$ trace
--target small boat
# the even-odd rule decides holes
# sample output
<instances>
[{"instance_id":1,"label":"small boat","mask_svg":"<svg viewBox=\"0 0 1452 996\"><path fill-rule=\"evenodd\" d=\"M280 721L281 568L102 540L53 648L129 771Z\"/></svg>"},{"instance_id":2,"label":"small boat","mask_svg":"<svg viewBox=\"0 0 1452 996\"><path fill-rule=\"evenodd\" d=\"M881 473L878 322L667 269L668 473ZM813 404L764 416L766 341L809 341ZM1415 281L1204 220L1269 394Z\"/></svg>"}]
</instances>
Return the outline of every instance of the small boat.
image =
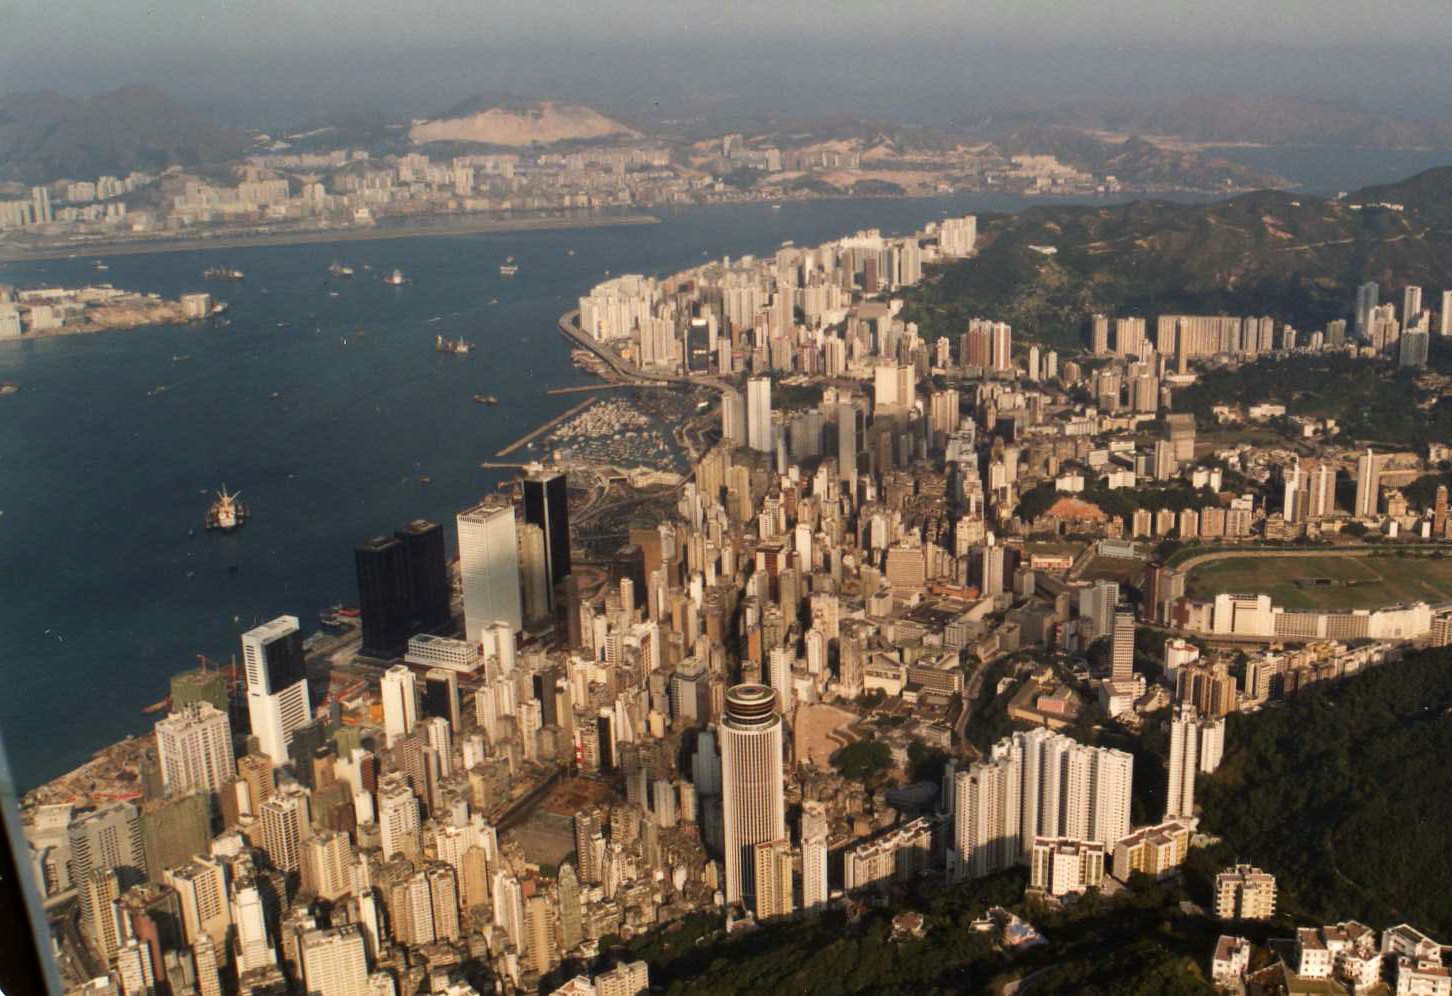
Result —
<instances>
[{"instance_id":1,"label":"small boat","mask_svg":"<svg viewBox=\"0 0 1452 996\"><path fill-rule=\"evenodd\" d=\"M109 266L101 260L96 260L94 266L95 270L101 272L105 272L109 270Z\"/></svg>"},{"instance_id":2,"label":"small boat","mask_svg":"<svg viewBox=\"0 0 1452 996\"><path fill-rule=\"evenodd\" d=\"M394 286L401 286L409 282L399 269L394 269L391 274L384 278L384 283Z\"/></svg>"},{"instance_id":3,"label":"small boat","mask_svg":"<svg viewBox=\"0 0 1452 996\"><path fill-rule=\"evenodd\" d=\"M431 477L427 476L420 476L418 480L421 485L427 485L431 484Z\"/></svg>"},{"instance_id":4,"label":"small boat","mask_svg":"<svg viewBox=\"0 0 1452 996\"><path fill-rule=\"evenodd\" d=\"M517 274L519 269L517 265L512 263L500 264L499 270L500 276L511 277Z\"/></svg>"},{"instance_id":5,"label":"small boat","mask_svg":"<svg viewBox=\"0 0 1452 996\"><path fill-rule=\"evenodd\" d=\"M281 397L280 392L273 391L269 396L269 400L276 400Z\"/></svg>"},{"instance_id":6,"label":"small boat","mask_svg":"<svg viewBox=\"0 0 1452 996\"><path fill-rule=\"evenodd\" d=\"M170 710L172 704L170 696L151 704L142 708L141 712L145 715L152 715L161 712Z\"/></svg>"},{"instance_id":7,"label":"small boat","mask_svg":"<svg viewBox=\"0 0 1452 996\"><path fill-rule=\"evenodd\" d=\"M329 267L328 271L332 276L342 278L351 278L355 275L353 267L334 261Z\"/></svg>"},{"instance_id":8,"label":"small boat","mask_svg":"<svg viewBox=\"0 0 1452 996\"><path fill-rule=\"evenodd\" d=\"M573 249L568 249L567 251L567 255L570 256L574 256L575 254L575 250Z\"/></svg>"},{"instance_id":9,"label":"small boat","mask_svg":"<svg viewBox=\"0 0 1452 996\"><path fill-rule=\"evenodd\" d=\"M217 280L240 281L245 278L245 274L239 269L231 267L212 267L203 271L203 278L209 280Z\"/></svg>"},{"instance_id":10,"label":"small boat","mask_svg":"<svg viewBox=\"0 0 1452 996\"><path fill-rule=\"evenodd\" d=\"M495 305L499 302L497 298L491 298L488 302L489 305Z\"/></svg>"},{"instance_id":11,"label":"small boat","mask_svg":"<svg viewBox=\"0 0 1452 996\"><path fill-rule=\"evenodd\" d=\"M20 384L13 382L0 382L0 396L5 396L17 393L20 389Z\"/></svg>"},{"instance_id":12,"label":"small boat","mask_svg":"<svg viewBox=\"0 0 1452 996\"><path fill-rule=\"evenodd\" d=\"M340 295L338 291L329 291L329 298L338 298Z\"/></svg>"},{"instance_id":13,"label":"small boat","mask_svg":"<svg viewBox=\"0 0 1452 996\"><path fill-rule=\"evenodd\" d=\"M499 400L496 396L489 394L474 394L472 397L474 402L488 406L493 406L498 404Z\"/></svg>"},{"instance_id":14,"label":"small boat","mask_svg":"<svg viewBox=\"0 0 1452 996\"><path fill-rule=\"evenodd\" d=\"M157 397L166 392L168 389L166 385L159 385L147 392L147 397Z\"/></svg>"},{"instance_id":15,"label":"small boat","mask_svg":"<svg viewBox=\"0 0 1452 996\"><path fill-rule=\"evenodd\" d=\"M435 347L437 352L448 353L459 355L468 354L473 346L461 337L455 341L438 334Z\"/></svg>"},{"instance_id":16,"label":"small boat","mask_svg":"<svg viewBox=\"0 0 1452 996\"><path fill-rule=\"evenodd\" d=\"M189 360L189 355L185 354L172 355L172 363L181 363Z\"/></svg>"},{"instance_id":17,"label":"small boat","mask_svg":"<svg viewBox=\"0 0 1452 996\"><path fill-rule=\"evenodd\" d=\"M239 493L227 493L225 484L207 511L205 523L207 529L228 532L235 530L245 523L251 514L249 508L240 501Z\"/></svg>"}]
</instances>

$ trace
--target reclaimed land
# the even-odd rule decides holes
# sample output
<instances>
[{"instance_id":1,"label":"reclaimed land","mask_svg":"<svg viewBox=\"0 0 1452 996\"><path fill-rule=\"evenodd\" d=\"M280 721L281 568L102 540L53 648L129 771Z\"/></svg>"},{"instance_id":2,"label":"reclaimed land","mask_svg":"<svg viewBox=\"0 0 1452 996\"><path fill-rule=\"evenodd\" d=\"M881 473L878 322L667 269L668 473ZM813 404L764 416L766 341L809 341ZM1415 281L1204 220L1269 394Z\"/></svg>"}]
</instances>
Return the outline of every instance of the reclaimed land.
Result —
<instances>
[{"instance_id":1,"label":"reclaimed land","mask_svg":"<svg viewBox=\"0 0 1452 996\"><path fill-rule=\"evenodd\" d=\"M1366 553L1362 555L1316 553L1294 556L1267 556L1251 552L1230 556L1193 567L1187 581L1187 592L1191 598L1208 599L1219 593L1268 594L1276 605L1290 609L1329 610L1374 609L1398 603L1422 600L1433 604L1452 601L1452 557Z\"/></svg>"},{"instance_id":2,"label":"reclaimed land","mask_svg":"<svg viewBox=\"0 0 1452 996\"><path fill-rule=\"evenodd\" d=\"M438 220L395 225L384 224L373 227L351 227L212 236L202 235L184 238L153 238L37 245L33 248L14 245L0 245L0 262L62 259L77 256L108 256L324 243L370 241L404 238L465 235L498 232L571 229L656 224L660 219L644 214L592 215L498 219Z\"/></svg>"}]
</instances>

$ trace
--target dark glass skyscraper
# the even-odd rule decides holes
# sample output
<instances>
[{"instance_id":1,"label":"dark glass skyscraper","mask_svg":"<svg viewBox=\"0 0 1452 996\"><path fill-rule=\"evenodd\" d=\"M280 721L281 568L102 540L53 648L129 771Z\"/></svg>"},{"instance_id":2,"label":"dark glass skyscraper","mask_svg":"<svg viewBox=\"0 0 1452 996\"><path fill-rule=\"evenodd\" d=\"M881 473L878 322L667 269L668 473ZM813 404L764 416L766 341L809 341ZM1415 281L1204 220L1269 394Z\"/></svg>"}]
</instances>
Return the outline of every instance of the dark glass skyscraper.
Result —
<instances>
[{"instance_id":1,"label":"dark glass skyscraper","mask_svg":"<svg viewBox=\"0 0 1452 996\"><path fill-rule=\"evenodd\" d=\"M398 655L404 648L410 635L410 581L404 546L396 537L381 536L371 539L356 549L355 557L362 625L362 655L387 659Z\"/></svg>"},{"instance_id":2,"label":"dark glass skyscraper","mask_svg":"<svg viewBox=\"0 0 1452 996\"><path fill-rule=\"evenodd\" d=\"M410 624L414 632L434 630L450 622L450 589L447 574L444 531L439 524L425 519L418 519L411 522L394 534L403 545L409 581L410 603Z\"/></svg>"},{"instance_id":3,"label":"dark glass skyscraper","mask_svg":"<svg viewBox=\"0 0 1452 996\"><path fill-rule=\"evenodd\" d=\"M447 624L451 616L443 531L438 524L422 519L411 522L392 536L378 536L357 548L355 555L363 635L362 654L387 659L403 654L409 638L419 632L435 630Z\"/></svg>"},{"instance_id":4,"label":"dark glass skyscraper","mask_svg":"<svg viewBox=\"0 0 1452 996\"><path fill-rule=\"evenodd\" d=\"M555 586L571 572L570 536L569 529L567 487L565 474L557 472L539 471L528 475L523 482L524 516L526 522L541 527L545 538L547 573L547 586L553 600Z\"/></svg>"}]
</instances>

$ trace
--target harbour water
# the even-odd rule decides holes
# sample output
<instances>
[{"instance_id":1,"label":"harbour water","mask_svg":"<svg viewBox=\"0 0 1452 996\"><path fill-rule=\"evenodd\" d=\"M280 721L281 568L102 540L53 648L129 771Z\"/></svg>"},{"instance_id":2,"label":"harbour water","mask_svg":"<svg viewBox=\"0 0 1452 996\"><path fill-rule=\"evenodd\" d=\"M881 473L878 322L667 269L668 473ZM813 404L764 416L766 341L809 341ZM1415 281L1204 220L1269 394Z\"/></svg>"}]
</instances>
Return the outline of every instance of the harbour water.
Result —
<instances>
[{"instance_id":1,"label":"harbour water","mask_svg":"<svg viewBox=\"0 0 1452 996\"><path fill-rule=\"evenodd\" d=\"M1036 203L1002 195L920 200L832 201L694 208L662 213L659 225L117 256L99 273L92 258L0 265L0 283L28 286L99 282L171 296L205 288L231 304L229 326L204 324L0 343L0 381L16 381L22 390L0 400L0 727L22 791L78 764L101 746L152 725L140 709L166 695L168 675L194 665L197 653L224 661L237 652L239 632L280 613L296 614L310 633L323 607L356 601L352 549L360 541L420 516L443 522L452 540L454 513L495 487L501 473L478 468L500 448L581 399L544 390L592 382L573 367L556 318L609 272L669 273L707 257L772 252L786 239L809 245L871 226L901 232L953 213L1005 211ZM202 522L213 493L223 485L241 492L253 515L244 529L229 535L207 534ZM202 270L226 264L246 271L244 282L205 284ZM466 338L476 347L465 357L434 352L435 335ZM351 281L328 276L334 260L356 268ZM511 254L521 267L516 277L501 277L497 268ZM397 288L381 280L396 267L413 281ZM499 396L494 408L472 402L476 392Z\"/></svg>"}]
</instances>

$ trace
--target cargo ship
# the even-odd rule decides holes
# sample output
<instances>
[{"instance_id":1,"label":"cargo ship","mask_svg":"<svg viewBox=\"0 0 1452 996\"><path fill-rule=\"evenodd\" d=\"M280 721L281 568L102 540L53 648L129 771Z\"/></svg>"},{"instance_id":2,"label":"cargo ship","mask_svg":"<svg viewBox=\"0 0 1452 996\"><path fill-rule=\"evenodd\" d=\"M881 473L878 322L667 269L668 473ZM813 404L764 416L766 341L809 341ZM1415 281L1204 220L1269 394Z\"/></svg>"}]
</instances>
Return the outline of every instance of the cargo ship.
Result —
<instances>
[{"instance_id":1,"label":"cargo ship","mask_svg":"<svg viewBox=\"0 0 1452 996\"><path fill-rule=\"evenodd\" d=\"M216 499L209 508L206 518L206 529L227 532L240 528L247 520L250 514L248 507L240 501L239 493L227 493L225 486L219 491Z\"/></svg>"},{"instance_id":2,"label":"cargo ship","mask_svg":"<svg viewBox=\"0 0 1452 996\"><path fill-rule=\"evenodd\" d=\"M245 278L245 274L239 269L228 267L212 267L203 271L203 278L209 280L217 280L240 281Z\"/></svg>"},{"instance_id":3,"label":"cargo ship","mask_svg":"<svg viewBox=\"0 0 1452 996\"><path fill-rule=\"evenodd\" d=\"M504 264L500 265L499 271L502 276L513 276L517 274L519 268L515 262L514 257L510 256Z\"/></svg>"},{"instance_id":4,"label":"cargo ship","mask_svg":"<svg viewBox=\"0 0 1452 996\"><path fill-rule=\"evenodd\" d=\"M438 334L435 347L437 352L461 355L469 353L472 345L462 338L456 340L450 339Z\"/></svg>"},{"instance_id":5,"label":"cargo ship","mask_svg":"<svg viewBox=\"0 0 1452 996\"><path fill-rule=\"evenodd\" d=\"M479 404L490 406L498 405L499 400L496 396L488 394L473 394L473 401Z\"/></svg>"}]
</instances>

